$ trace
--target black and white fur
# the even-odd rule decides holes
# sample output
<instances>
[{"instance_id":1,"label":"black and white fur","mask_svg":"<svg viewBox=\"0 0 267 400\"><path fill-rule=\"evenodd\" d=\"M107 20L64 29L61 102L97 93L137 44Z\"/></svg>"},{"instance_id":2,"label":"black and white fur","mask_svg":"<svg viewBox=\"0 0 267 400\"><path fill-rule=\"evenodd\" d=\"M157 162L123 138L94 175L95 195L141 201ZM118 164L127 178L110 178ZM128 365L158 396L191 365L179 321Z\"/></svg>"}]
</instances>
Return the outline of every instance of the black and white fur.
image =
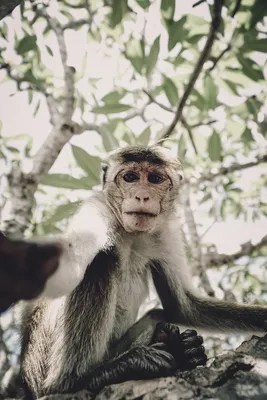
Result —
<instances>
[{"instance_id":1,"label":"black and white fur","mask_svg":"<svg viewBox=\"0 0 267 400\"><path fill-rule=\"evenodd\" d=\"M173 367L173 360L165 349L153 344L148 351L159 320L196 327L264 331L264 323L267 318L267 307L237 305L199 297L190 284L191 280L178 219L174 205L164 213L164 222L155 234L149 234L145 232L129 233L124 230L107 201L105 191L101 192L96 192L83 204L70 223L68 231L58 239L63 248L59 268L49 280L42 298L27 306L24 317L22 363L22 372L28 391L35 398L51 393L61 393L74 392L80 389L98 390L107 383L114 383L132 378L153 377L148 367L141 368L144 373L140 375L136 372L142 363L151 362L158 366L157 359L161 360L158 375L171 371ZM136 324L138 312L148 293L149 281L153 281L163 306L163 310L154 310ZM144 156L154 151L140 148L135 149L128 148L129 152L139 152ZM104 188L109 184L109 169L106 168ZM177 197L178 187L174 187L174 197ZM138 367L134 362L136 355L138 360ZM130 365L134 365L131 371Z\"/></svg>"}]
</instances>

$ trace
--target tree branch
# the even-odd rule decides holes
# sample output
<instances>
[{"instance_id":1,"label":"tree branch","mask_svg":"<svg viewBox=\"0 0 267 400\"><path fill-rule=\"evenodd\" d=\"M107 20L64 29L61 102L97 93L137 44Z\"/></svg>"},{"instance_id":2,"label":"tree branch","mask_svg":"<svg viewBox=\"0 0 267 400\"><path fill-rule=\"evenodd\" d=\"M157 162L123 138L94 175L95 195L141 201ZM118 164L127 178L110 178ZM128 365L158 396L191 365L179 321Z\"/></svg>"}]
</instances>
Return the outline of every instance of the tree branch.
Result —
<instances>
[{"instance_id":1,"label":"tree branch","mask_svg":"<svg viewBox=\"0 0 267 400\"><path fill-rule=\"evenodd\" d=\"M183 110L190 94L202 70L204 64L209 56L218 31L220 26L221 20L221 12L224 0L215 0L214 3L214 16L213 16L209 33L206 43L197 63L191 76L184 93L179 104L174 118L171 124L165 133L163 139L168 138L173 132L177 124L181 119Z\"/></svg>"},{"instance_id":2,"label":"tree branch","mask_svg":"<svg viewBox=\"0 0 267 400\"><path fill-rule=\"evenodd\" d=\"M210 72L215 68L217 64L225 54L226 53L232 49L232 47L231 43L229 43L225 49L219 54L219 56L213 59L213 64L209 69ZM231 14L231 17L234 18L239 9L241 5L241 1L243 0L237 0L235 5L234 9ZM231 42L232 38L231 38L230 42ZM233 35L231 36L233 37Z\"/></svg>"},{"instance_id":3,"label":"tree branch","mask_svg":"<svg viewBox=\"0 0 267 400\"><path fill-rule=\"evenodd\" d=\"M184 116L182 116L181 119L181 121L183 125L187 131L189 136L189 138L194 149L196 155L198 154L197 149L195 144L193 135L192 130L192 126L189 125L186 120ZM170 107L166 106L162 103L157 101L148 91L144 89L143 92L149 97L150 101L154 103L166 111L173 113L175 113L174 109Z\"/></svg>"},{"instance_id":4,"label":"tree branch","mask_svg":"<svg viewBox=\"0 0 267 400\"><path fill-rule=\"evenodd\" d=\"M222 254L215 252L210 252L204 255L204 265L207 267L212 267L231 263L236 260L240 258L245 256L249 256L255 251L259 250L265 246L267 246L267 235L265 235L258 243L254 244L250 241L241 245L241 249L235 253L229 255L227 254Z\"/></svg>"},{"instance_id":5,"label":"tree branch","mask_svg":"<svg viewBox=\"0 0 267 400\"><path fill-rule=\"evenodd\" d=\"M204 289L208 295L214 297L215 294L212 288L208 278L203 260L202 250L201 245L201 240L198 234L197 228L195 220L190 201L190 185L184 185L181 193L183 201L184 207L184 212L186 224L189 232L191 245L190 247L192 255L192 262L194 270L200 278L202 285Z\"/></svg>"},{"instance_id":6,"label":"tree branch","mask_svg":"<svg viewBox=\"0 0 267 400\"><path fill-rule=\"evenodd\" d=\"M248 168L250 168L259 165L259 164L267 162L267 155L265 154L263 155L259 155L255 157L255 161L248 162L243 164L234 163L228 167L223 167L219 168L217 172L212 173L212 172L207 173L203 175L197 180L197 184L201 183L204 181L211 181L217 177L223 175L225 175Z\"/></svg>"},{"instance_id":7,"label":"tree branch","mask_svg":"<svg viewBox=\"0 0 267 400\"><path fill-rule=\"evenodd\" d=\"M2 19L11 13L22 1L23 0L1 0L0 5L0 20Z\"/></svg>"},{"instance_id":8,"label":"tree branch","mask_svg":"<svg viewBox=\"0 0 267 400\"><path fill-rule=\"evenodd\" d=\"M8 177L9 186L11 195L9 199L7 212L5 214L5 218L2 224L5 232L16 237L21 237L30 225L35 192L37 188L38 183L44 174L46 174L54 163L65 144L70 140L73 135L78 134L82 132L82 128L71 120L74 110L74 76L75 70L67 65L67 53L66 44L64 38L64 32L59 22L46 14L44 10L34 8L36 13L43 16L48 22L56 34L64 72L64 99L62 112L58 111L55 100L50 94L46 94L44 89L43 92L46 95L47 103L53 128L51 132L40 149L33 158L33 163L31 172L26 174L21 169L20 164L14 164ZM8 73L11 68L7 68ZM12 73L10 76L13 79Z\"/></svg>"},{"instance_id":9,"label":"tree branch","mask_svg":"<svg viewBox=\"0 0 267 400\"><path fill-rule=\"evenodd\" d=\"M240 7L242 0L237 0L236 3L235 7L231 14L231 17L234 18Z\"/></svg>"},{"instance_id":10,"label":"tree branch","mask_svg":"<svg viewBox=\"0 0 267 400\"><path fill-rule=\"evenodd\" d=\"M227 44L229 45L218 55L220 56L218 56L211 61L213 61L213 65L207 70L210 72L215 68L217 64L221 59L224 55L226 53L231 50L232 47L231 44Z\"/></svg>"}]
</instances>

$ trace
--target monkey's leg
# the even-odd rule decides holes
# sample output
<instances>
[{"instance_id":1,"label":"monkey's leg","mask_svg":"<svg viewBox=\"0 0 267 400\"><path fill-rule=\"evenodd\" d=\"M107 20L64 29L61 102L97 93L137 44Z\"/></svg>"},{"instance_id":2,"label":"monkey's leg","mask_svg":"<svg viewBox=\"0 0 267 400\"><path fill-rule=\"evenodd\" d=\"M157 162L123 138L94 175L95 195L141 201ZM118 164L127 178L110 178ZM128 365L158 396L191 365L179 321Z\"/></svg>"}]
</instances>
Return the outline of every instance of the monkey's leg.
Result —
<instances>
[{"instance_id":1,"label":"monkey's leg","mask_svg":"<svg viewBox=\"0 0 267 400\"><path fill-rule=\"evenodd\" d=\"M181 334L178 327L164 322L164 310L152 310L130 328L113 349L113 354L118 354L119 351L127 349L124 353L98 366L90 375L86 377L87 384L84 377L79 388L85 387L92 391L99 391L105 386L130 380L151 379L160 377L173 375L177 369L190 369L200 365L204 365L207 359L203 345L202 347L203 340L196 332L187 330Z\"/></svg>"}]
</instances>

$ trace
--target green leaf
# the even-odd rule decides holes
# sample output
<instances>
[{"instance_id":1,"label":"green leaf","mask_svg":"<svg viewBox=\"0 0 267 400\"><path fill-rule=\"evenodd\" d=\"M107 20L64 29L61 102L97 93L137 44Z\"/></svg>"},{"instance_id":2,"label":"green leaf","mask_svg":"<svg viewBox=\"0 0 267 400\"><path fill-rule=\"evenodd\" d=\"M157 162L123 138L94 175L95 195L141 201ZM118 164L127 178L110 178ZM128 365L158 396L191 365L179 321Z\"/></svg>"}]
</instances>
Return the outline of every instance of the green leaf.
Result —
<instances>
[{"instance_id":1,"label":"green leaf","mask_svg":"<svg viewBox=\"0 0 267 400\"><path fill-rule=\"evenodd\" d=\"M77 202L72 202L65 204L60 205L55 209L53 213L48 219L44 221L45 224L49 224L61 221L64 219L71 217L77 210L79 206L82 202L80 201L75 201Z\"/></svg>"},{"instance_id":2,"label":"green leaf","mask_svg":"<svg viewBox=\"0 0 267 400\"><path fill-rule=\"evenodd\" d=\"M13 153L19 153L19 150L16 148L12 146L5 146L7 150L8 150Z\"/></svg>"},{"instance_id":3,"label":"green leaf","mask_svg":"<svg viewBox=\"0 0 267 400\"><path fill-rule=\"evenodd\" d=\"M181 43L184 41L187 36L187 31L184 26L187 18L187 16L184 16L179 20L171 23L169 30L168 50L171 51L175 46L178 42Z\"/></svg>"},{"instance_id":4,"label":"green leaf","mask_svg":"<svg viewBox=\"0 0 267 400\"><path fill-rule=\"evenodd\" d=\"M208 151L211 161L219 161L221 160L222 146L220 136L214 131L212 135L210 137L208 141Z\"/></svg>"},{"instance_id":5,"label":"green leaf","mask_svg":"<svg viewBox=\"0 0 267 400\"><path fill-rule=\"evenodd\" d=\"M241 52L247 52L256 51L264 53L267 53L267 39L261 39L247 40L247 38L244 44L241 48Z\"/></svg>"},{"instance_id":6,"label":"green leaf","mask_svg":"<svg viewBox=\"0 0 267 400\"><path fill-rule=\"evenodd\" d=\"M41 101L40 100L38 101L33 113L33 114L35 118L38 112L40 107Z\"/></svg>"},{"instance_id":7,"label":"green leaf","mask_svg":"<svg viewBox=\"0 0 267 400\"><path fill-rule=\"evenodd\" d=\"M25 1L23 0L22 1L20 4L20 12L23 19L25 6Z\"/></svg>"},{"instance_id":8,"label":"green leaf","mask_svg":"<svg viewBox=\"0 0 267 400\"><path fill-rule=\"evenodd\" d=\"M140 40L134 39L130 39L132 40L129 40L126 46L126 50L125 55L127 59L131 62L135 70L140 74L142 74L143 69L144 65L144 60L145 56L144 51L144 42Z\"/></svg>"},{"instance_id":9,"label":"green leaf","mask_svg":"<svg viewBox=\"0 0 267 400\"><path fill-rule=\"evenodd\" d=\"M251 13L250 28L254 27L259 21L263 20L263 18L267 15L267 11L266 2L262 0L256 0L254 4L251 8L250 11Z\"/></svg>"},{"instance_id":10,"label":"green leaf","mask_svg":"<svg viewBox=\"0 0 267 400\"><path fill-rule=\"evenodd\" d=\"M147 127L138 137L138 144L145 146L147 146L149 142L151 133L151 131L150 127Z\"/></svg>"},{"instance_id":11,"label":"green leaf","mask_svg":"<svg viewBox=\"0 0 267 400\"><path fill-rule=\"evenodd\" d=\"M246 144L250 143L250 142L254 141L254 138L253 137L250 129L246 127L241 137L242 141Z\"/></svg>"},{"instance_id":12,"label":"green leaf","mask_svg":"<svg viewBox=\"0 0 267 400\"><path fill-rule=\"evenodd\" d=\"M77 163L88 175L90 177L90 181L95 183L93 184L98 184L100 181L100 171L101 159L98 157L93 156L89 155L86 151L79 147L74 145L71 145L72 149L73 155Z\"/></svg>"},{"instance_id":13,"label":"green leaf","mask_svg":"<svg viewBox=\"0 0 267 400\"><path fill-rule=\"evenodd\" d=\"M167 20L173 20L174 15L175 11L175 0L161 0L161 13L163 18Z\"/></svg>"},{"instance_id":14,"label":"green leaf","mask_svg":"<svg viewBox=\"0 0 267 400\"><path fill-rule=\"evenodd\" d=\"M91 189L92 185L90 184L90 180L89 178L85 178L77 179L69 175L65 174L46 174L42 179L40 183L44 185L51 186L59 188L74 189Z\"/></svg>"},{"instance_id":15,"label":"green leaf","mask_svg":"<svg viewBox=\"0 0 267 400\"><path fill-rule=\"evenodd\" d=\"M136 0L139 5L144 9L147 9L150 5L150 1L148 0Z\"/></svg>"},{"instance_id":16,"label":"green leaf","mask_svg":"<svg viewBox=\"0 0 267 400\"><path fill-rule=\"evenodd\" d=\"M216 101L218 92L218 88L217 87L214 83L212 76L208 73L207 72L204 78L204 88L205 108L207 109L211 109L215 108L217 103Z\"/></svg>"},{"instance_id":17,"label":"green leaf","mask_svg":"<svg viewBox=\"0 0 267 400\"><path fill-rule=\"evenodd\" d=\"M260 101L259 102L255 96L251 96L253 97L248 98L246 102L247 106L248 109L251 114L256 115L260 110L262 106L262 103Z\"/></svg>"},{"instance_id":18,"label":"green leaf","mask_svg":"<svg viewBox=\"0 0 267 400\"><path fill-rule=\"evenodd\" d=\"M121 22L124 16L127 12L127 0L113 0L112 3L112 11L110 19L110 26L113 28Z\"/></svg>"},{"instance_id":19,"label":"green leaf","mask_svg":"<svg viewBox=\"0 0 267 400\"><path fill-rule=\"evenodd\" d=\"M187 147L186 144L184 137L184 135L182 134L179 140L178 145L178 158L181 160L183 160L185 156Z\"/></svg>"},{"instance_id":20,"label":"green leaf","mask_svg":"<svg viewBox=\"0 0 267 400\"><path fill-rule=\"evenodd\" d=\"M110 114L119 113L130 110L131 108L131 106L124 104L119 103L115 104L107 104L102 106L98 106L93 108L92 111L93 112L97 114Z\"/></svg>"},{"instance_id":21,"label":"green leaf","mask_svg":"<svg viewBox=\"0 0 267 400\"><path fill-rule=\"evenodd\" d=\"M191 103L193 105L201 111L203 111L205 107L205 102L204 98L196 89L192 89L190 97Z\"/></svg>"},{"instance_id":22,"label":"green leaf","mask_svg":"<svg viewBox=\"0 0 267 400\"><path fill-rule=\"evenodd\" d=\"M237 55L237 58L242 67L243 73L251 79L255 81L263 80L264 78L264 76L262 70L261 70L259 65L257 64L252 60L244 57L240 54L241 55Z\"/></svg>"},{"instance_id":23,"label":"green leaf","mask_svg":"<svg viewBox=\"0 0 267 400\"><path fill-rule=\"evenodd\" d=\"M151 47L150 53L147 57L146 62L146 75L149 77L151 74L157 62L158 57L160 48L160 36L158 36Z\"/></svg>"},{"instance_id":24,"label":"green leaf","mask_svg":"<svg viewBox=\"0 0 267 400\"><path fill-rule=\"evenodd\" d=\"M19 55L23 55L31 50L35 50L37 47L36 41L37 39L36 35L31 35L33 36L26 36L20 41L19 42L16 47L17 52Z\"/></svg>"},{"instance_id":25,"label":"green leaf","mask_svg":"<svg viewBox=\"0 0 267 400\"><path fill-rule=\"evenodd\" d=\"M119 90L117 91L113 91L104 96L101 100L105 103L108 104L112 104L117 103L125 96L126 92L125 90Z\"/></svg>"},{"instance_id":26,"label":"green leaf","mask_svg":"<svg viewBox=\"0 0 267 400\"><path fill-rule=\"evenodd\" d=\"M28 69L25 73L23 79L26 81L30 82L34 84L37 84L38 82L38 81L34 75L33 74L32 70L30 69Z\"/></svg>"},{"instance_id":27,"label":"green leaf","mask_svg":"<svg viewBox=\"0 0 267 400\"><path fill-rule=\"evenodd\" d=\"M163 89L169 101L172 106L176 106L178 102L178 91L176 86L173 81L169 78L165 77L164 83L163 85Z\"/></svg>"},{"instance_id":28,"label":"green leaf","mask_svg":"<svg viewBox=\"0 0 267 400\"><path fill-rule=\"evenodd\" d=\"M237 85L233 82L227 79L224 79L223 81L233 94L238 95L239 95L238 91L237 89L239 85Z\"/></svg>"},{"instance_id":29,"label":"green leaf","mask_svg":"<svg viewBox=\"0 0 267 400\"><path fill-rule=\"evenodd\" d=\"M110 130L105 127L103 127L102 130L102 134L101 136L104 148L108 152L115 149L119 147L119 143L117 139L115 138L114 134Z\"/></svg>"},{"instance_id":30,"label":"green leaf","mask_svg":"<svg viewBox=\"0 0 267 400\"><path fill-rule=\"evenodd\" d=\"M51 48L47 45L45 46L47 50L51 57L52 55L53 57L53 52Z\"/></svg>"}]
</instances>

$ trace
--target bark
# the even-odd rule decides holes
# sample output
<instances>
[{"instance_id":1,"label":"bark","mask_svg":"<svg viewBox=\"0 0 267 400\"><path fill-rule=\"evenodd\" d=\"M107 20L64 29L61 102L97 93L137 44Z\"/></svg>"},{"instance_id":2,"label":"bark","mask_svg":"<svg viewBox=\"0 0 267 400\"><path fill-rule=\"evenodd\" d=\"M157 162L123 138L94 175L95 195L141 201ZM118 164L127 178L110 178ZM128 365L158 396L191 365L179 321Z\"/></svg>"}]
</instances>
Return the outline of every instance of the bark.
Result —
<instances>
[{"instance_id":1,"label":"bark","mask_svg":"<svg viewBox=\"0 0 267 400\"><path fill-rule=\"evenodd\" d=\"M262 338L254 336L248 341L243 343L236 351L228 351L209 361L207 366L199 368L189 372L178 373L177 376L144 381L131 381L116 385L113 385L105 388L97 395L93 395L86 391L81 391L75 394L45 396L41 400L141 400L205 400L209 399L216 400L267 400L267 335Z\"/></svg>"},{"instance_id":2,"label":"bark","mask_svg":"<svg viewBox=\"0 0 267 400\"><path fill-rule=\"evenodd\" d=\"M0 3L0 20L2 19L12 12L22 1L23 0L1 0Z\"/></svg>"}]
</instances>

